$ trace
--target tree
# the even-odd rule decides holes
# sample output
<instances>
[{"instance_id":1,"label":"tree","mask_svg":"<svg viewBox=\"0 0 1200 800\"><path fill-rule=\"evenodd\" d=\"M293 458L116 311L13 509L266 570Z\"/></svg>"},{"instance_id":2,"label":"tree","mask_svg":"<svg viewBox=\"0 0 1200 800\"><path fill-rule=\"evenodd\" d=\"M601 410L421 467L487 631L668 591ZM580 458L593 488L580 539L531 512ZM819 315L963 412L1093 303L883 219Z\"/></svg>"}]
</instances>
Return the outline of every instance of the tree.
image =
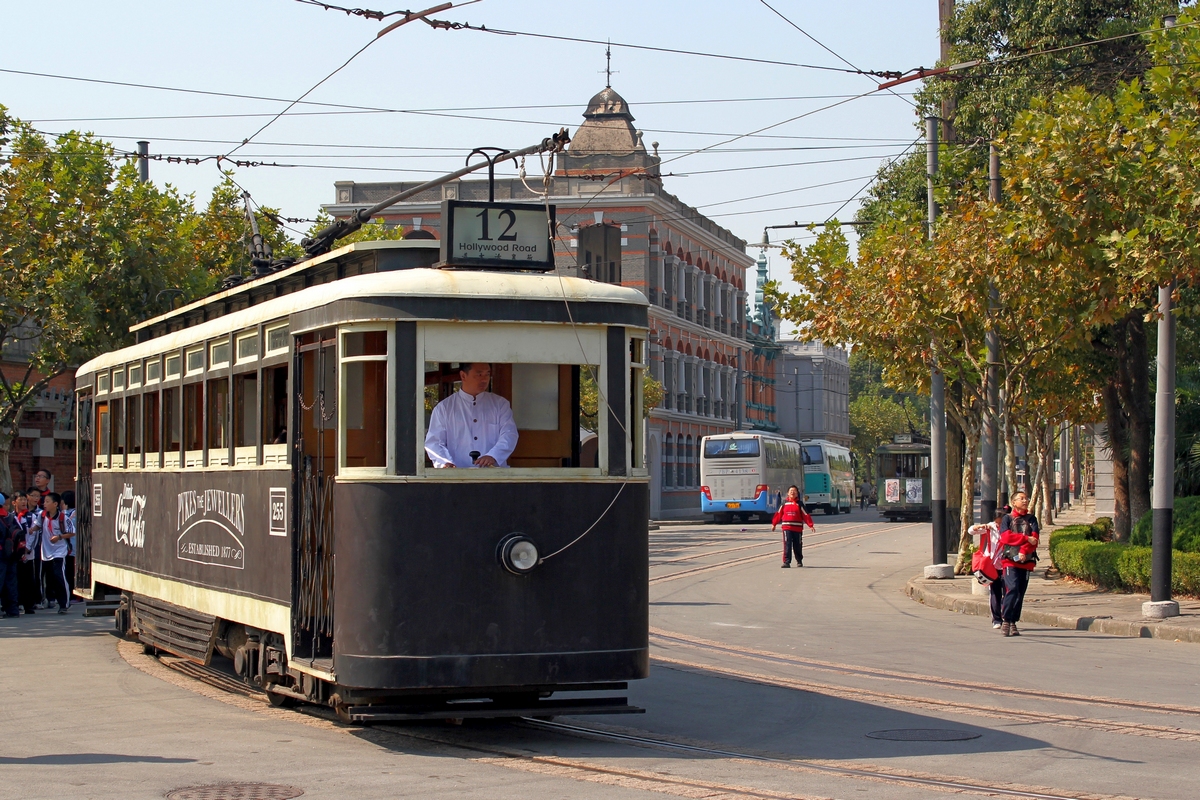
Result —
<instances>
[{"instance_id":1,"label":"tree","mask_svg":"<svg viewBox=\"0 0 1200 800\"><path fill-rule=\"evenodd\" d=\"M247 220L241 189L234 184L230 175L226 173L224 180L215 187L204 211L199 213L190 229L190 234L198 266L203 268L213 286L230 275L247 275L250 269L249 243L251 238L251 229ZM303 255L301 248L287 236L276 208L260 207L254 211L256 221L264 241L276 259L297 258Z\"/></svg>"},{"instance_id":2,"label":"tree","mask_svg":"<svg viewBox=\"0 0 1200 800\"><path fill-rule=\"evenodd\" d=\"M915 433L914 421L919 422L921 417L911 400L906 397L901 403L876 388L859 394L849 405L850 431L854 436L853 450L857 456L859 480L867 479L875 483L878 477L875 473L875 451L882 444L891 441L896 434Z\"/></svg>"},{"instance_id":3,"label":"tree","mask_svg":"<svg viewBox=\"0 0 1200 800\"><path fill-rule=\"evenodd\" d=\"M594 432L598 432L598 410L600 401L593 368L584 366L580 370L580 426ZM664 395L664 387L647 372L643 372L643 417L648 417L651 410L660 405Z\"/></svg>"},{"instance_id":4,"label":"tree","mask_svg":"<svg viewBox=\"0 0 1200 800\"><path fill-rule=\"evenodd\" d=\"M0 143L11 151L0 162L0 345L8 360L25 364L18 372L0 371L0 488L11 489L8 455L25 409L55 376L103 351L129 342L129 326L145 317L169 309L172 298L164 290L179 290L188 298L206 290L209 285L190 245L193 226L190 203L174 191L139 182L132 164L115 168L113 149L89 136L69 132L50 142L0 108Z\"/></svg>"}]
</instances>

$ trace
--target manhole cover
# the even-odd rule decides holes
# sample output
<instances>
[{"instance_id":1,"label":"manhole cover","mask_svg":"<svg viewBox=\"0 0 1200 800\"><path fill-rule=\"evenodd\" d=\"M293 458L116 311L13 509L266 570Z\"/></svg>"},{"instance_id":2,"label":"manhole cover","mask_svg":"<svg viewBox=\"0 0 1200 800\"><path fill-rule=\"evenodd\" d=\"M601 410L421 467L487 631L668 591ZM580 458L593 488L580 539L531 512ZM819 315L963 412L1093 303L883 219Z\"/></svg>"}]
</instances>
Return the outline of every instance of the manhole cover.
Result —
<instances>
[{"instance_id":1,"label":"manhole cover","mask_svg":"<svg viewBox=\"0 0 1200 800\"><path fill-rule=\"evenodd\" d=\"M224 783L183 787L172 790L166 794L167 800L288 800L302 796L305 791L295 786L258 783Z\"/></svg>"},{"instance_id":2,"label":"manhole cover","mask_svg":"<svg viewBox=\"0 0 1200 800\"><path fill-rule=\"evenodd\" d=\"M954 741L962 741L980 738L981 734L964 730L940 729L896 729L870 732L865 735L869 738L896 741L935 742Z\"/></svg>"}]
</instances>

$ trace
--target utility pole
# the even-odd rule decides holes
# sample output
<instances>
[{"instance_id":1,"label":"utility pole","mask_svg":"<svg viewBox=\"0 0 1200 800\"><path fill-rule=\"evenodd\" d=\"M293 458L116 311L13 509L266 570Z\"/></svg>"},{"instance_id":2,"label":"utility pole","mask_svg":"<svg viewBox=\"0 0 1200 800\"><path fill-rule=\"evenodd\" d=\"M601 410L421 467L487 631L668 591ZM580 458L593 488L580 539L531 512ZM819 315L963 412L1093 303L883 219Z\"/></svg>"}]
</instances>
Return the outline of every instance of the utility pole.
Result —
<instances>
[{"instance_id":1,"label":"utility pole","mask_svg":"<svg viewBox=\"0 0 1200 800\"><path fill-rule=\"evenodd\" d=\"M992 323L986 334L987 364L987 408L985 412L982 441L981 500L981 522L986 524L994 521L997 505L997 489L999 417L999 393L998 378L1000 357L998 332L995 328L994 316L998 305L998 293L994 285L989 281L989 317ZM1001 199L1001 183L998 150L993 142L989 152L989 201L999 203Z\"/></svg>"},{"instance_id":2,"label":"utility pole","mask_svg":"<svg viewBox=\"0 0 1200 800\"><path fill-rule=\"evenodd\" d=\"M947 564L946 513L947 503L945 385L944 376L938 366L936 349L931 348L932 353L930 406L931 412L931 503L933 554L932 564L924 569L925 578L953 578L953 567ZM935 180L938 169L938 117L926 117L928 236L932 240L938 211L934 193Z\"/></svg>"},{"instance_id":3,"label":"utility pole","mask_svg":"<svg viewBox=\"0 0 1200 800\"><path fill-rule=\"evenodd\" d=\"M139 181L144 183L149 181L148 154L149 141L137 141L137 162Z\"/></svg>"},{"instance_id":4,"label":"utility pole","mask_svg":"<svg viewBox=\"0 0 1200 800\"><path fill-rule=\"evenodd\" d=\"M1156 406L1155 415L1155 440L1152 499L1152 524L1151 600L1143 604L1143 615L1152 618L1164 618L1180 615L1179 604L1171 599L1175 433L1175 358L1176 328L1172 307L1172 298L1176 285L1173 280L1159 288L1159 310L1161 317L1158 323ZM1163 18L1164 28L1173 28L1177 17L1170 15Z\"/></svg>"},{"instance_id":5,"label":"utility pole","mask_svg":"<svg viewBox=\"0 0 1200 800\"><path fill-rule=\"evenodd\" d=\"M1069 463L1068 430L1067 423L1065 422L1060 426L1059 441L1059 465L1057 490L1058 500L1058 514L1069 505Z\"/></svg>"},{"instance_id":6,"label":"utility pole","mask_svg":"<svg viewBox=\"0 0 1200 800\"><path fill-rule=\"evenodd\" d=\"M1083 473L1081 455L1082 457L1081 438L1082 428L1078 425L1072 425L1072 447L1073 451L1072 460L1072 469L1071 478L1074 489L1073 495L1075 502L1079 502L1083 496L1082 477Z\"/></svg>"},{"instance_id":7,"label":"utility pole","mask_svg":"<svg viewBox=\"0 0 1200 800\"><path fill-rule=\"evenodd\" d=\"M938 0L939 20L939 32L940 46L939 59L942 66L950 66L950 49L949 26L953 19L955 7L955 0ZM943 97L941 104L941 116L944 138L947 143L953 142L955 138L954 134L953 123L956 113L956 101L953 93L948 92Z\"/></svg>"}]
</instances>

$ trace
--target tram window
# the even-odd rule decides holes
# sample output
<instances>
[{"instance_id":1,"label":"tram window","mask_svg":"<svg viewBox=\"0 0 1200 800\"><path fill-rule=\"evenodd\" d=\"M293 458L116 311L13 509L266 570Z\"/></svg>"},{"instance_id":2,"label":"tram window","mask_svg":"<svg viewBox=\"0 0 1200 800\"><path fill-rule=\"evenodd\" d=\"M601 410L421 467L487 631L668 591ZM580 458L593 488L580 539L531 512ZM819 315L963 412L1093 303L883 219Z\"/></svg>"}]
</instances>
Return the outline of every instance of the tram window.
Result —
<instances>
[{"instance_id":1,"label":"tram window","mask_svg":"<svg viewBox=\"0 0 1200 800\"><path fill-rule=\"evenodd\" d=\"M180 403L181 390L177 388L167 388L163 393L164 434L165 438L164 457L164 467L171 466L178 466L182 441L182 417Z\"/></svg>"},{"instance_id":2,"label":"tram window","mask_svg":"<svg viewBox=\"0 0 1200 800\"><path fill-rule=\"evenodd\" d=\"M142 382L142 367L140 363L129 367L129 387L132 388L141 386Z\"/></svg>"},{"instance_id":3,"label":"tram window","mask_svg":"<svg viewBox=\"0 0 1200 800\"><path fill-rule=\"evenodd\" d=\"M112 454L111 441L111 417L109 403L101 402L95 405L96 420L95 429L97 433L96 447L98 456L102 457L101 466L108 466L107 458Z\"/></svg>"},{"instance_id":4,"label":"tram window","mask_svg":"<svg viewBox=\"0 0 1200 800\"><path fill-rule=\"evenodd\" d=\"M112 374L112 385L114 391L119 391L125 388L125 372L123 368L118 370L114 370Z\"/></svg>"},{"instance_id":5,"label":"tram window","mask_svg":"<svg viewBox=\"0 0 1200 800\"><path fill-rule=\"evenodd\" d=\"M209 364L210 368L215 368L228 366L230 359L230 345L227 341L213 344L210 349L210 360Z\"/></svg>"},{"instance_id":6,"label":"tram window","mask_svg":"<svg viewBox=\"0 0 1200 800\"><path fill-rule=\"evenodd\" d=\"M645 370L645 341L638 338L630 338L630 359L631 365L629 387L629 415L630 421L629 432L632 448L631 466L635 469L643 469L647 467L643 450L643 377Z\"/></svg>"},{"instance_id":7,"label":"tram window","mask_svg":"<svg viewBox=\"0 0 1200 800\"><path fill-rule=\"evenodd\" d=\"M192 375L202 373L204 369L204 352L203 348L196 348L187 352L186 357L186 370L188 375Z\"/></svg>"},{"instance_id":8,"label":"tram window","mask_svg":"<svg viewBox=\"0 0 1200 800\"><path fill-rule=\"evenodd\" d=\"M168 379L178 377L180 374L181 360L178 355L169 355L166 359L166 376Z\"/></svg>"},{"instance_id":9,"label":"tram window","mask_svg":"<svg viewBox=\"0 0 1200 800\"><path fill-rule=\"evenodd\" d=\"M228 413L229 397L229 382L227 378L208 380L206 425L207 429L207 441L210 463L227 463L229 440L229 417Z\"/></svg>"},{"instance_id":10,"label":"tram window","mask_svg":"<svg viewBox=\"0 0 1200 800\"><path fill-rule=\"evenodd\" d=\"M281 325L267 329L265 334L266 342L266 350L267 354L272 354L286 351L288 347L288 325Z\"/></svg>"},{"instance_id":11,"label":"tram window","mask_svg":"<svg viewBox=\"0 0 1200 800\"><path fill-rule=\"evenodd\" d=\"M259 340L257 332L254 332L237 337L236 345L237 364L243 363L256 360L259 354Z\"/></svg>"},{"instance_id":12,"label":"tram window","mask_svg":"<svg viewBox=\"0 0 1200 800\"><path fill-rule=\"evenodd\" d=\"M344 332L342 338L342 466L350 468L378 468L387 466L388 392L388 332L384 330Z\"/></svg>"},{"instance_id":13,"label":"tram window","mask_svg":"<svg viewBox=\"0 0 1200 800\"><path fill-rule=\"evenodd\" d=\"M142 450L143 435L142 416L142 405L140 397L134 396L126 399L126 416L127 454L140 454Z\"/></svg>"},{"instance_id":14,"label":"tram window","mask_svg":"<svg viewBox=\"0 0 1200 800\"><path fill-rule=\"evenodd\" d=\"M145 363L145 379L147 384L159 381L161 377L161 363L158 357L151 359L147 359Z\"/></svg>"},{"instance_id":15,"label":"tram window","mask_svg":"<svg viewBox=\"0 0 1200 800\"><path fill-rule=\"evenodd\" d=\"M159 423L159 394L155 392L147 392L143 397L143 440L146 454L156 454L160 451Z\"/></svg>"},{"instance_id":16,"label":"tram window","mask_svg":"<svg viewBox=\"0 0 1200 800\"><path fill-rule=\"evenodd\" d=\"M287 392L288 366L263 369L263 417L262 432L264 445L286 445Z\"/></svg>"},{"instance_id":17,"label":"tram window","mask_svg":"<svg viewBox=\"0 0 1200 800\"><path fill-rule=\"evenodd\" d=\"M257 396L258 378L257 373L247 373L234 376L234 447L253 447L257 445Z\"/></svg>"},{"instance_id":18,"label":"tram window","mask_svg":"<svg viewBox=\"0 0 1200 800\"><path fill-rule=\"evenodd\" d=\"M183 430L184 450L189 451L201 451L203 446L203 424L202 405L203 385L199 383L194 383L183 387Z\"/></svg>"},{"instance_id":19,"label":"tram window","mask_svg":"<svg viewBox=\"0 0 1200 800\"><path fill-rule=\"evenodd\" d=\"M97 375L97 393L105 393L109 391L110 385L110 380L109 373L105 372Z\"/></svg>"},{"instance_id":20,"label":"tram window","mask_svg":"<svg viewBox=\"0 0 1200 800\"><path fill-rule=\"evenodd\" d=\"M111 401L112 415L112 451L113 455L122 455L126 452L125 445L125 438L124 434L125 430L123 409L124 404L122 399L114 399Z\"/></svg>"}]
</instances>

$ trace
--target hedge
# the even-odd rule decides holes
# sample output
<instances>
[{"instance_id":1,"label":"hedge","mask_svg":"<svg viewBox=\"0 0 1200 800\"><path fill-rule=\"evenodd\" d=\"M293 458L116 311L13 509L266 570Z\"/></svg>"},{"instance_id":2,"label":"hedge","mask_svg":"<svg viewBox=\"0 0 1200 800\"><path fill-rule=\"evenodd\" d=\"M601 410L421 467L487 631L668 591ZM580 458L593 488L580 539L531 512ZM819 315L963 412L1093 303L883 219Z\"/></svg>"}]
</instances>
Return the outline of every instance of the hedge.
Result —
<instances>
[{"instance_id":1,"label":"hedge","mask_svg":"<svg viewBox=\"0 0 1200 800\"><path fill-rule=\"evenodd\" d=\"M1076 525L1063 527L1051 533L1049 543L1050 557L1055 567L1063 574L1090 582L1107 589L1144 592L1149 590L1151 567L1151 548L1127 543L1100 541L1104 531L1103 522L1093 525ZM1200 554L1175 550L1172 557L1172 594L1200 596Z\"/></svg>"},{"instance_id":2,"label":"hedge","mask_svg":"<svg viewBox=\"0 0 1200 800\"><path fill-rule=\"evenodd\" d=\"M1186 552L1200 553L1200 497L1184 497L1174 499L1173 524L1173 549ZM1135 525L1130 538L1131 545L1150 546L1151 542L1153 512L1147 512Z\"/></svg>"}]
</instances>

